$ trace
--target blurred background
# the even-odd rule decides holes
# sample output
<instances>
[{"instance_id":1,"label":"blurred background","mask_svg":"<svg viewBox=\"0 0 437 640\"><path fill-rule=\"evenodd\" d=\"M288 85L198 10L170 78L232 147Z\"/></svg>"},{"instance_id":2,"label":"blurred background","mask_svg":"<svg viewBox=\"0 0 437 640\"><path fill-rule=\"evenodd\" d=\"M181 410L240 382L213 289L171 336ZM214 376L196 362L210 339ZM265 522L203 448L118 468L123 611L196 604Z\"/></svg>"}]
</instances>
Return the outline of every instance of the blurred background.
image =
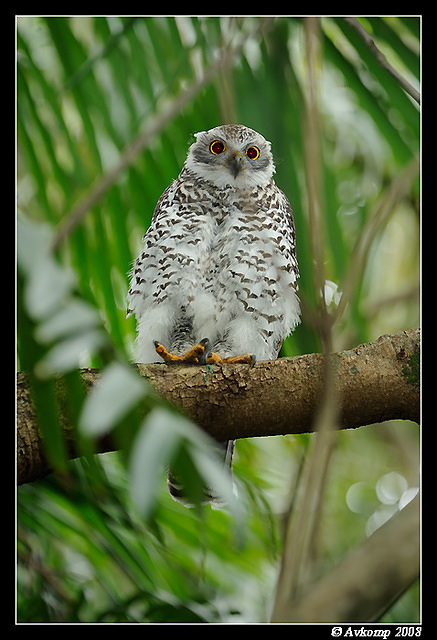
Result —
<instances>
[{"instance_id":1,"label":"blurred background","mask_svg":"<svg viewBox=\"0 0 437 640\"><path fill-rule=\"evenodd\" d=\"M283 345L282 356L352 348L377 337L419 325L420 243L419 149L420 119L418 104L378 62L350 20L326 17L308 23L307 18L207 17L17 17L17 146L18 241L18 370L32 371L36 401L48 435L48 457L58 461L60 473L18 489L18 621L99 622L149 621L268 622L282 551L283 528L313 436L309 435L239 440L235 449L235 480L244 518L237 529L228 511L186 510L168 497L163 470L152 515L145 518L134 499L128 457L116 452L67 462L55 426L53 375L62 373L78 416L82 401L75 372L78 367L103 367L131 360L136 320L125 318L129 273L159 196L181 169L194 133L225 123L243 123L270 139L276 164L276 183L287 195L294 209L303 314L301 325ZM325 475L312 562L315 575L321 574L395 513L419 485L419 438L417 425L406 421L386 423L338 433ZM420 79L420 19L416 17L371 17L358 20L394 68L418 90ZM416 583L381 618L386 622L414 622L419 620L419 589ZM64 316L55 323L52 297L62 301ZM57 247L50 263L39 258L53 241ZM126 150L139 141L138 150L120 164ZM93 187L110 176L105 188L96 196ZM76 219L77 206L89 202Z\"/></svg>"}]
</instances>

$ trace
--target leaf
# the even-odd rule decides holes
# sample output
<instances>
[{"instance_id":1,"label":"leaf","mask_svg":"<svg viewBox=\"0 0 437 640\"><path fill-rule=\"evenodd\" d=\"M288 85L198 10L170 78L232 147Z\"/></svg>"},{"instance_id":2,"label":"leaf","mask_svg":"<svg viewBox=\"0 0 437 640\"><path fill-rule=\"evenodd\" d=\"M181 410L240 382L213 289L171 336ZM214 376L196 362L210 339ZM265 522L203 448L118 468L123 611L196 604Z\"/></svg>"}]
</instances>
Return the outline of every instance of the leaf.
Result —
<instances>
[{"instance_id":1,"label":"leaf","mask_svg":"<svg viewBox=\"0 0 437 640\"><path fill-rule=\"evenodd\" d=\"M155 408L145 420L133 445L129 464L132 499L146 518L151 514L156 498L157 483L161 480L163 470L175 466L175 473L180 477L187 494L187 499L197 503L202 501L203 497L202 483L223 498L236 516L243 511L236 508L236 499L232 489L232 483L228 470L223 468L223 463L217 456L217 443L184 416L164 408ZM197 482L190 493L190 486L194 476Z\"/></svg>"},{"instance_id":2,"label":"leaf","mask_svg":"<svg viewBox=\"0 0 437 640\"><path fill-rule=\"evenodd\" d=\"M130 368L124 364L113 362L104 370L98 384L89 395L84 405L78 426L86 436L98 437L110 431L126 414L130 412L147 393L146 382Z\"/></svg>"},{"instance_id":3,"label":"leaf","mask_svg":"<svg viewBox=\"0 0 437 640\"><path fill-rule=\"evenodd\" d=\"M17 218L17 254L19 266L26 272L27 278L25 289L25 302L30 313L35 319L42 320L52 313L71 290L74 283L74 278L71 272L59 266L49 252L50 243L54 234L49 225L36 223Z\"/></svg>"},{"instance_id":4,"label":"leaf","mask_svg":"<svg viewBox=\"0 0 437 640\"><path fill-rule=\"evenodd\" d=\"M132 447L129 464L130 491L132 499L139 510L146 518L150 513L155 502L155 496L158 484L162 477L162 472L172 458L178 446L181 433L181 428L183 424L191 426L189 421L164 408L154 408L144 421Z\"/></svg>"},{"instance_id":5,"label":"leaf","mask_svg":"<svg viewBox=\"0 0 437 640\"><path fill-rule=\"evenodd\" d=\"M18 265L25 275L22 280L23 293L21 298L29 314L35 322L34 334L37 342L44 346L40 353L40 361L36 364L35 373L42 378L48 378L58 373L64 373L80 366L86 358L97 352L107 344L107 337L101 327L101 322L96 310L84 301L75 297L75 279L71 270L58 263L49 249L54 236L53 230L49 225L33 222L20 218L17 223L18 235Z\"/></svg>"},{"instance_id":6,"label":"leaf","mask_svg":"<svg viewBox=\"0 0 437 640\"><path fill-rule=\"evenodd\" d=\"M72 300L68 306L57 309L44 321L38 325L35 336L39 341L48 343L66 336L83 332L100 325L100 319L95 310L88 304L83 301L79 300Z\"/></svg>"},{"instance_id":7,"label":"leaf","mask_svg":"<svg viewBox=\"0 0 437 640\"><path fill-rule=\"evenodd\" d=\"M107 337L104 332L98 329L86 329L78 334L68 337L55 344L37 364L35 368L35 373L42 378L48 378L57 374L65 373L74 369L78 368L89 360L92 354L97 352L107 344Z\"/></svg>"}]
</instances>

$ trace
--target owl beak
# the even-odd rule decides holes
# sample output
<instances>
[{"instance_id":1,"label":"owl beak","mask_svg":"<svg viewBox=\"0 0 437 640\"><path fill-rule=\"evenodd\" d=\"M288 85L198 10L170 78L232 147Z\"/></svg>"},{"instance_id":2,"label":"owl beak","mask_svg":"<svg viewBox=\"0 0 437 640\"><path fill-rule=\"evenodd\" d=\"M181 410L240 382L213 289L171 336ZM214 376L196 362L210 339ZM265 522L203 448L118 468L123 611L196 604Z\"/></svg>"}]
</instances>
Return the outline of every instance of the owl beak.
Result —
<instances>
[{"instance_id":1,"label":"owl beak","mask_svg":"<svg viewBox=\"0 0 437 640\"><path fill-rule=\"evenodd\" d=\"M239 153L235 155L235 156L228 164L228 168L234 179L237 177L241 170L243 166L243 159L242 155Z\"/></svg>"}]
</instances>

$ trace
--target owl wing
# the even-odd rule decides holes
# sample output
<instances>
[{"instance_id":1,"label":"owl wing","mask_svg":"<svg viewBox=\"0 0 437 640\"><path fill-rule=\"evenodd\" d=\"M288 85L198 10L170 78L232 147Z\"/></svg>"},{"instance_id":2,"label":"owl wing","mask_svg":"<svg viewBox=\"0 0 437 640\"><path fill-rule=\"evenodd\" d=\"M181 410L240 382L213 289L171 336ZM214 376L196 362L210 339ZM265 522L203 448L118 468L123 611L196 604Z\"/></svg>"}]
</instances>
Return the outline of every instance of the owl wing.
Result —
<instances>
[{"instance_id":1,"label":"owl wing","mask_svg":"<svg viewBox=\"0 0 437 640\"><path fill-rule=\"evenodd\" d=\"M278 317L278 331L271 339L275 338L272 343L272 358L277 357L283 340L300 322L300 304L296 293L298 289L297 281L299 273L296 251L296 239L294 219L292 208L286 196L278 187L274 184L273 195L268 207L268 214L274 232L273 236L276 250L272 258L276 268L277 279L274 288L280 299L282 309L278 316L284 314L282 320Z\"/></svg>"},{"instance_id":2,"label":"owl wing","mask_svg":"<svg viewBox=\"0 0 437 640\"><path fill-rule=\"evenodd\" d=\"M296 239L294 219L292 208L285 194L273 183L273 189L267 196L263 198L262 208L266 217L269 221L268 225L271 229L273 233L271 239L275 245L275 260L280 273L288 273L288 278L286 276L287 286L292 285L294 289L297 289L297 279L299 276L298 264L296 254Z\"/></svg>"},{"instance_id":3,"label":"owl wing","mask_svg":"<svg viewBox=\"0 0 437 640\"><path fill-rule=\"evenodd\" d=\"M165 189L158 200L154 210L150 224L142 239L144 248L135 261L131 273L131 279L130 286L127 298L128 304L126 316L128 318L133 314L137 305L138 296L143 296L146 282L143 277L143 261L150 257L150 251L154 252L155 238L157 232L156 228L159 218L167 209L171 202L170 194L174 189L174 181Z\"/></svg>"}]
</instances>

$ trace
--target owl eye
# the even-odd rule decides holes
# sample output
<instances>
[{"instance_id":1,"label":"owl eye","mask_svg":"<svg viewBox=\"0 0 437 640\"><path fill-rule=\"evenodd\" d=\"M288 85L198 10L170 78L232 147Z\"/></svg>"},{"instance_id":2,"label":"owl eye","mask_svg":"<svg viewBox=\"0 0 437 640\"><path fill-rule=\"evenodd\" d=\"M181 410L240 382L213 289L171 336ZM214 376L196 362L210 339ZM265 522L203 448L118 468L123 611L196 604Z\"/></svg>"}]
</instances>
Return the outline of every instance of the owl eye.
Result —
<instances>
[{"instance_id":1,"label":"owl eye","mask_svg":"<svg viewBox=\"0 0 437 640\"><path fill-rule=\"evenodd\" d=\"M259 148L255 146L251 146L246 149L246 154L251 160L255 160L259 157L260 153L260 152Z\"/></svg>"},{"instance_id":2,"label":"owl eye","mask_svg":"<svg viewBox=\"0 0 437 640\"><path fill-rule=\"evenodd\" d=\"M212 152L215 156L216 155L223 153L225 149L225 147L224 143L218 140L216 140L211 143L210 148L211 154Z\"/></svg>"}]
</instances>

